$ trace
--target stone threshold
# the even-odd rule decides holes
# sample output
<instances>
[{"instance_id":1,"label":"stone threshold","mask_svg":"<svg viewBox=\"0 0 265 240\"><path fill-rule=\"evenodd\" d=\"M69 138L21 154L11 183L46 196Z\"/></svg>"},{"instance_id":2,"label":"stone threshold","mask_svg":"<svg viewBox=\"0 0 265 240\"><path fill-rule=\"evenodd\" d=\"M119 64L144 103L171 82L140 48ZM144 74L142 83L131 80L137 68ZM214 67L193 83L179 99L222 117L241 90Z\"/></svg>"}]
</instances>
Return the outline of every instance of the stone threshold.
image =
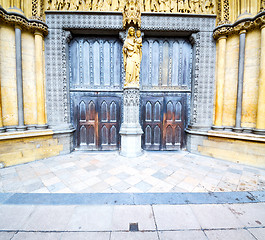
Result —
<instances>
[{"instance_id":1,"label":"stone threshold","mask_svg":"<svg viewBox=\"0 0 265 240\"><path fill-rule=\"evenodd\" d=\"M243 191L239 192L218 192L196 193L183 193L179 192L173 193L0 193L0 206L9 204L20 205L96 205L157 205L164 204L173 205L196 204L224 204L247 203L258 203L265 202L265 191L254 191L250 192Z\"/></svg>"},{"instance_id":2,"label":"stone threshold","mask_svg":"<svg viewBox=\"0 0 265 240\"><path fill-rule=\"evenodd\" d=\"M217 131L211 130L206 132L202 131L199 131L187 129L185 131L190 134L200 135L205 136L214 137L227 138L239 140L253 141L265 143L265 135L261 135L248 133L241 133L222 131Z\"/></svg>"}]
</instances>

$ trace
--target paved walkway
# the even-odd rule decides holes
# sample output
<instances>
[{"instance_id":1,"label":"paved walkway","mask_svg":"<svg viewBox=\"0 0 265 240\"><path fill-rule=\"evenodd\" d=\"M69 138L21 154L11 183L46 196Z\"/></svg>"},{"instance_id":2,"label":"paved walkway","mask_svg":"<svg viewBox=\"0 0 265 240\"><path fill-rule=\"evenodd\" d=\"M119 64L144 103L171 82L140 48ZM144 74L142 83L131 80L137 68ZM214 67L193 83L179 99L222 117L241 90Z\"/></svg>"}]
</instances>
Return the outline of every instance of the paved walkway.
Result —
<instances>
[{"instance_id":1,"label":"paved walkway","mask_svg":"<svg viewBox=\"0 0 265 240\"><path fill-rule=\"evenodd\" d=\"M142 157L129 159L119 156L118 152L101 152L93 153L75 152L67 155L55 157L17 166L0 169L0 240L44 240L66 240L70 239L89 240L172 240L180 239L201 240L265 240L265 170L206 157L199 156L185 152L146 152Z\"/></svg>"},{"instance_id":2,"label":"paved walkway","mask_svg":"<svg viewBox=\"0 0 265 240\"><path fill-rule=\"evenodd\" d=\"M3 240L40 240L44 239L57 240L66 240L70 239L87 240L172 240L180 239L201 240L264 240L265 234L265 203L245 203L243 204L227 204L159 205L61 205L0 205L0 239Z\"/></svg>"},{"instance_id":3,"label":"paved walkway","mask_svg":"<svg viewBox=\"0 0 265 240\"><path fill-rule=\"evenodd\" d=\"M265 190L265 169L261 169L244 165L229 162L208 157L200 156L183 151L176 152L145 152L145 154L137 158L126 158L119 155L118 152L97 152L93 153L81 152L74 152L70 154L37 161L17 166L0 169L0 192L44 193L134 193L177 192L212 192L247 191L258 191Z\"/></svg>"}]
</instances>

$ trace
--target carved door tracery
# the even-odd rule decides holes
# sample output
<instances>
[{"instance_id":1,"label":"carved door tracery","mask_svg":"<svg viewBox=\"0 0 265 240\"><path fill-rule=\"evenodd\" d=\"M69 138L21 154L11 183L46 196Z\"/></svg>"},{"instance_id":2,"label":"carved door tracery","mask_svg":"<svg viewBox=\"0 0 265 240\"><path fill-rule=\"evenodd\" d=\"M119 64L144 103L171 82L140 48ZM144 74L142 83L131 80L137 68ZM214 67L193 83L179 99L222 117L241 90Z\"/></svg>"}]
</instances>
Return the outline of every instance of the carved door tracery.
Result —
<instances>
[{"instance_id":1,"label":"carved door tracery","mask_svg":"<svg viewBox=\"0 0 265 240\"><path fill-rule=\"evenodd\" d=\"M74 97L73 106L73 117L74 123L76 127L76 140L75 144L77 149L84 150L113 150L118 149L119 145L119 134L118 136L120 125L120 96L88 96L81 93L75 93L73 99Z\"/></svg>"},{"instance_id":2,"label":"carved door tracery","mask_svg":"<svg viewBox=\"0 0 265 240\"><path fill-rule=\"evenodd\" d=\"M144 133L142 140L142 145L145 150L179 150L185 147L185 138L184 131L186 124L186 94L176 94L179 96L169 96L165 93L163 97L162 95L156 96L146 96L142 95L142 99L141 103L142 109L142 125Z\"/></svg>"}]
</instances>

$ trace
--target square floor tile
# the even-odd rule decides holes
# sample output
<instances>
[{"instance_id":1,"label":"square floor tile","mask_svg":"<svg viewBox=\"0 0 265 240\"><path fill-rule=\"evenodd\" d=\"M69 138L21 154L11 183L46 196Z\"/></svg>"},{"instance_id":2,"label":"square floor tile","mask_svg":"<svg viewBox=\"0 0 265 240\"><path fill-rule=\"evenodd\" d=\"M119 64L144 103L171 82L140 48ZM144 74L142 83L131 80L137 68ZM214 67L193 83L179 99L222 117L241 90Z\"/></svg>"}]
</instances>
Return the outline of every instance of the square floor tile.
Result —
<instances>
[{"instance_id":1,"label":"square floor tile","mask_svg":"<svg viewBox=\"0 0 265 240\"><path fill-rule=\"evenodd\" d=\"M243 229L238 229L236 230L209 230L205 231L205 233L207 236L209 240L223 240L227 239L236 240L255 240L255 239L247 230Z\"/></svg>"},{"instance_id":2,"label":"square floor tile","mask_svg":"<svg viewBox=\"0 0 265 240\"><path fill-rule=\"evenodd\" d=\"M35 206L29 205L22 205L24 206L18 205L1 205L0 208L0 230L20 230L23 225L35 209Z\"/></svg>"},{"instance_id":3,"label":"square floor tile","mask_svg":"<svg viewBox=\"0 0 265 240\"><path fill-rule=\"evenodd\" d=\"M157 225L157 229L160 230L167 230L186 229L200 229L200 226L192 211L192 210L189 205L153 205L154 214Z\"/></svg>"},{"instance_id":4,"label":"square floor tile","mask_svg":"<svg viewBox=\"0 0 265 240\"><path fill-rule=\"evenodd\" d=\"M44 206L40 205L42 206L37 206L33 212L30 216L25 222L24 220L24 224L21 229L23 230L34 231L62 231L66 230L66 226L70 219L72 215L75 206Z\"/></svg>"},{"instance_id":5,"label":"square floor tile","mask_svg":"<svg viewBox=\"0 0 265 240\"><path fill-rule=\"evenodd\" d=\"M158 237L156 232L113 232L112 231L110 240L158 240Z\"/></svg>"},{"instance_id":6,"label":"square floor tile","mask_svg":"<svg viewBox=\"0 0 265 240\"><path fill-rule=\"evenodd\" d=\"M248 231L252 233L258 240L264 240L265 238L265 228L248 228Z\"/></svg>"},{"instance_id":7,"label":"square floor tile","mask_svg":"<svg viewBox=\"0 0 265 240\"><path fill-rule=\"evenodd\" d=\"M235 215L245 226L250 227L264 227L265 225L265 203L247 203L245 204L235 204L227 205L230 211L235 214Z\"/></svg>"},{"instance_id":8,"label":"square floor tile","mask_svg":"<svg viewBox=\"0 0 265 240\"><path fill-rule=\"evenodd\" d=\"M120 205L118 206L114 206L113 215L113 222L112 229L120 231L120 230L127 231L129 230L129 224L132 223L138 223L139 231L148 230L154 230L156 229L153 215L151 206L147 205L142 205L144 206L138 205L137 206L131 205Z\"/></svg>"},{"instance_id":9,"label":"square floor tile","mask_svg":"<svg viewBox=\"0 0 265 240\"><path fill-rule=\"evenodd\" d=\"M14 240L60 240L62 235L62 233L51 233L33 232L19 232L11 239Z\"/></svg>"},{"instance_id":10,"label":"square floor tile","mask_svg":"<svg viewBox=\"0 0 265 240\"><path fill-rule=\"evenodd\" d=\"M109 205L89 205L87 206L77 206L75 209L66 229L69 231L109 231L112 229L111 224L112 222L113 206Z\"/></svg>"},{"instance_id":11,"label":"square floor tile","mask_svg":"<svg viewBox=\"0 0 265 240\"><path fill-rule=\"evenodd\" d=\"M202 205L190 205L194 213L200 224L203 229L222 228L240 228L244 227L244 223L243 225L236 217L227 207L220 204L204 204Z\"/></svg>"},{"instance_id":12,"label":"square floor tile","mask_svg":"<svg viewBox=\"0 0 265 240\"><path fill-rule=\"evenodd\" d=\"M198 230L187 230L183 231L160 231L159 234L160 240L179 240L207 240L207 238L203 232L204 231Z\"/></svg>"}]
</instances>

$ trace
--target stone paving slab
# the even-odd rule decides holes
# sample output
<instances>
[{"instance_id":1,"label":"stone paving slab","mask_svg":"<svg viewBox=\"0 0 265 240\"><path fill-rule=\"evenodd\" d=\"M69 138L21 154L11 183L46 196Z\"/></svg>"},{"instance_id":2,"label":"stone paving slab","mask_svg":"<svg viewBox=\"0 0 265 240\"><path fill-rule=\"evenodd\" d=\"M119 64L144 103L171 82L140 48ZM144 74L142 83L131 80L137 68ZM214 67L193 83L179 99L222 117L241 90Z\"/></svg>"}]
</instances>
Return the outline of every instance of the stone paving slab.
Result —
<instances>
[{"instance_id":1,"label":"stone paving slab","mask_svg":"<svg viewBox=\"0 0 265 240\"><path fill-rule=\"evenodd\" d=\"M241 191L261 191L265 190L265 169L262 169L203 156L192 154L185 151L161 152L145 152L145 154L136 158L127 158L120 156L118 152L113 152L74 152L70 154L53 157L25 164L0 169L0 192L7 193L19 192L24 193L153 193L176 192L218 192Z\"/></svg>"},{"instance_id":2,"label":"stone paving slab","mask_svg":"<svg viewBox=\"0 0 265 240\"><path fill-rule=\"evenodd\" d=\"M264 192L220 192L212 193L214 192L204 193L71 193L15 193L11 194L7 193L0 193L0 197L2 200L0 204L29 205L100 205L98 204L106 205L152 205L167 204L171 205L194 204L218 204L251 203L258 203L265 202Z\"/></svg>"},{"instance_id":3,"label":"stone paving slab","mask_svg":"<svg viewBox=\"0 0 265 240\"><path fill-rule=\"evenodd\" d=\"M180 205L139 205L135 206L119 205L114 205L58 206L6 205L1 205L0 220L0 239L10 240L25 239L49 239L53 240L70 239L78 239L117 240L121 239L142 240L157 239L161 240L190 239L227 240L225 239L242 240L249 240L254 239L263 240L265 231L265 221L264 216L265 203L250 203L244 204L226 204L196 205L192 204ZM130 223L138 224L138 231L130 231Z\"/></svg>"}]
</instances>

